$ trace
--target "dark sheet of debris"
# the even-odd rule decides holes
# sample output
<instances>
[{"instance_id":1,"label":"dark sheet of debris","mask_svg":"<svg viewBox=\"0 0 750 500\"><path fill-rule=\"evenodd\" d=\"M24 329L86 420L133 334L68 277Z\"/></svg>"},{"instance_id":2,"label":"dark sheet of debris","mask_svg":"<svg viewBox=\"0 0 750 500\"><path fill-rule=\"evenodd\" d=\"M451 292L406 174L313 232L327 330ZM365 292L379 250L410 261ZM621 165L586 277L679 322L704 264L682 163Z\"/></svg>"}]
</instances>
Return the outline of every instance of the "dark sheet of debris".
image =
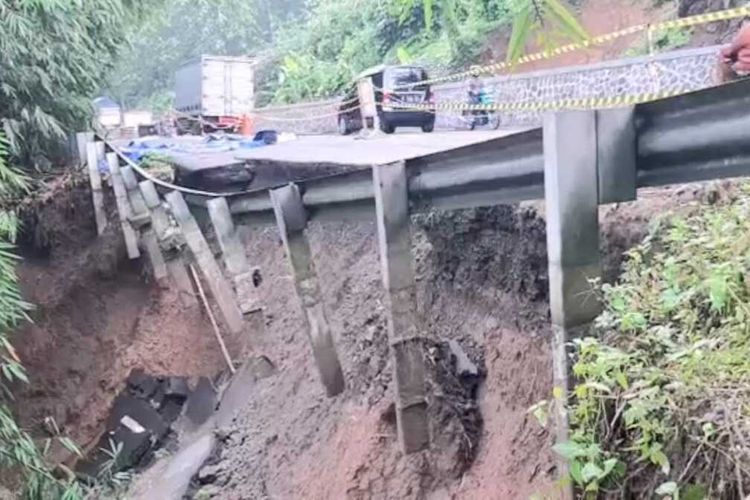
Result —
<instances>
[{"instance_id":1,"label":"dark sheet of debris","mask_svg":"<svg viewBox=\"0 0 750 500\"><path fill-rule=\"evenodd\" d=\"M162 446L170 432L172 424L182 412L185 404L192 392L185 377L172 376L166 377L156 377L148 375L139 370L133 370L127 380L126 387L115 399L106 425L107 429L100 439L96 448L92 453L78 464L77 473L84 478L97 478L106 467L112 472L134 468L144 464L157 448ZM211 382L201 380L200 386Z\"/></svg>"}]
</instances>

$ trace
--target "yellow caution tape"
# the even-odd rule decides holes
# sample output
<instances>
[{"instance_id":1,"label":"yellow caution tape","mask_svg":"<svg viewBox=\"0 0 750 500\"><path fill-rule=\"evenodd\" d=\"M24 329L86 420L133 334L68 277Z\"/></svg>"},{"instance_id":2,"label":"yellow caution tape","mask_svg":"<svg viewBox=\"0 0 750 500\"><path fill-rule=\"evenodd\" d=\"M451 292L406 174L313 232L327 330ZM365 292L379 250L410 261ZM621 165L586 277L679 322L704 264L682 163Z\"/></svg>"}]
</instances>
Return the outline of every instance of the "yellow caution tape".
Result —
<instances>
[{"instance_id":1,"label":"yellow caution tape","mask_svg":"<svg viewBox=\"0 0 750 500\"><path fill-rule=\"evenodd\" d=\"M389 105L397 111L422 110L431 112L444 111L523 111L527 112L560 110L565 109L601 109L619 107L648 102L683 94L682 89L669 91L619 96L563 99L558 101L538 102L510 102L487 104L474 104L452 101L430 104L400 104L394 103Z\"/></svg>"},{"instance_id":2,"label":"yellow caution tape","mask_svg":"<svg viewBox=\"0 0 750 500\"><path fill-rule=\"evenodd\" d=\"M461 80L469 78L475 75L494 73L517 65L549 59L564 54L609 42L625 36L645 31L658 31L673 28L685 28L713 22L729 20L743 17L750 16L750 6L745 6L691 16L679 19L662 22L655 24L641 24L606 34L597 36L581 41L524 56L515 62L499 62L483 66L466 71L409 84L409 87L428 84L435 84L455 80Z\"/></svg>"}]
</instances>

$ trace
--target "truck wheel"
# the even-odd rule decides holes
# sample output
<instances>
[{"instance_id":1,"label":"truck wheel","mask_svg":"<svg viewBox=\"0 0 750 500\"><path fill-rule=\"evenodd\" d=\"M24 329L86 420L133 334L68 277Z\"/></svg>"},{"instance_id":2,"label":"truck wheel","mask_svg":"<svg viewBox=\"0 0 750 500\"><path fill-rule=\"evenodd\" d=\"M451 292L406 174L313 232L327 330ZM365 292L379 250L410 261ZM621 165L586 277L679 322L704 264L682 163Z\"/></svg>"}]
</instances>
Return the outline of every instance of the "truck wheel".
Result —
<instances>
[{"instance_id":1,"label":"truck wheel","mask_svg":"<svg viewBox=\"0 0 750 500\"><path fill-rule=\"evenodd\" d=\"M381 119L380 124L381 131L387 134L392 134L395 132L395 128L392 124L388 123L385 119Z\"/></svg>"},{"instance_id":2,"label":"truck wheel","mask_svg":"<svg viewBox=\"0 0 750 500\"><path fill-rule=\"evenodd\" d=\"M421 127L422 131L425 133L430 133L434 131L434 121L429 121L431 122L424 123Z\"/></svg>"}]
</instances>

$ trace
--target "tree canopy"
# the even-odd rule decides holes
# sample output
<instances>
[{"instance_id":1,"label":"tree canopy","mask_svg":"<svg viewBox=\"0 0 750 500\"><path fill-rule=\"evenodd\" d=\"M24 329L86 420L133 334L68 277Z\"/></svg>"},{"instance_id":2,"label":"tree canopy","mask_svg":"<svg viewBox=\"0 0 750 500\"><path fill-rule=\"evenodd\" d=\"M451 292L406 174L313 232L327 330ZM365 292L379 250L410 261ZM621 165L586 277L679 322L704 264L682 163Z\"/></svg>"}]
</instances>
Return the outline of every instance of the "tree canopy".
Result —
<instances>
[{"instance_id":1,"label":"tree canopy","mask_svg":"<svg viewBox=\"0 0 750 500\"><path fill-rule=\"evenodd\" d=\"M25 372L9 340L9 333L25 318L28 307L21 295L15 270L16 257L12 252L19 226L13 210L13 201L27 189L27 178L17 167L45 167L66 135L82 127L91 112L90 100L100 88L102 78L111 68L111 62L122 45L127 26L138 19L145 9L138 0L0 0L0 143L0 467L5 471L16 471L23 484L19 486L24 498L35 499L61 498L71 500L83 497L82 489L72 476L67 481L55 478L40 449L30 435L17 424L8 404L14 384L28 382ZM64 445L75 448L68 439L60 437Z\"/></svg>"},{"instance_id":2,"label":"tree canopy","mask_svg":"<svg viewBox=\"0 0 750 500\"><path fill-rule=\"evenodd\" d=\"M444 71L463 68L478 61L486 46L488 34L500 28L514 29L508 56L518 57L531 33L549 32L579 39L586 35L561 0L334 0L175 0L154 11L147 22L132 35L132 45L109 78L112 94L127 106L145 106L165 109L169 107L175 72L179 66L202 54L231 55L254 55L262 61L258 84L258 104L294 102L328 96L337 93L358 73L367 67L386 62L418 62Z\"/></svg>"},{"instance_id":3,"label":"tree canopy","mask_svg":"<svg viewBox=\"0 0 750 500\"><path fill-rule=\"evenodd\" d=\"M79 0L0 0L0 119L11 153L24 164L43 165L51 147L67 132L73 131L83 123L90 114L90 99L100 87L103 76L111 69L112 61L123 44L125 31L144 11L143 4L135 0L101 0L94 2Z\"/></svg>"}]
</instances>

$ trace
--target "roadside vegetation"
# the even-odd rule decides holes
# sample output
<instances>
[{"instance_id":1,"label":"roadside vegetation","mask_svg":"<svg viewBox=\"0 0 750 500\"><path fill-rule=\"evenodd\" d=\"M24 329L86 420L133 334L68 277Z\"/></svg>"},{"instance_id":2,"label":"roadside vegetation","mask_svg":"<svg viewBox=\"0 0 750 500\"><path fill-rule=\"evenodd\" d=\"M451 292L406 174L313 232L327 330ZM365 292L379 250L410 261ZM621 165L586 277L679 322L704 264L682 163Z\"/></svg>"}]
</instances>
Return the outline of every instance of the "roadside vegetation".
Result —
<instances>
[{"instance_id":1,"label":"roadside vegetation","mask_svg":"<svg viewBox=\"0 0 750 500\"><path fill-rule=\"evenodd\" d=\"M250 55L259 58L257 104L300 102L337 95L361 70L383 63L418 63L436 69L433 73L465 68L481 60L489 33L503 28L513 32L508 52L509 59L518 58L532 36L544 46L558 42L583 39L587 35L576 20L573 8L564 0L317 0L308 1L231 0L197 1L177 0L154 8L145 24L132 34L132 45L109 79L112 96L129 106L144 106L159 110L170 109L175 70L183 63L202 54ZM201 18L203 27L199 30L185 29Z\"/></svg>"},{"instance_id":2,"label":"roadside vegetation","mask_svg":"<svg viewBox=\"0 0 750 500\"><path fill-rule=\"evenodd\" d=\"M32 176L52 168L60 160L68 134L84 128L92 113L91 101L124 41L124 34L129 24L136 22L144 12L144 5L136 0L102 0L95 2L52 0L0 0L0 154L0 477L4 486L12 488L14 496L31 499L83 499L88 489L77 482L72 472L61 469L54 470L45 455L56 440L73 453L81 453L54 421L44 422L46 436L33 435L17 423L11 409L14 390L21 384L31 383L11 343L10 333L23 321L28 321L27 313L33 307L22 299L15 270L18 259L14 253L14 244L21 228L14 210L18 200L34 185ZM108 483L94 486L99 490L109 488Z\"/></svg>"},{"instance_id":3,"label":"roadside vegetation","mask_svg":"<svg viewBox=\"0 0 750 500\"><path fill-rule=\"evenodd\" d=\"M642 244L630 251L619 283L601 287L605 310L596 321L593 335L576 341L573 371L576 378L571 409L572 436L570 442L558 445L556 451L570 460L572 478L587 499L605 497L696 499L709 498L746 498L750 491L750 292L750 186L745 184L735 201L698 207L688 215L675 215L658 222Z\"/></svg>"}]
</instances>

